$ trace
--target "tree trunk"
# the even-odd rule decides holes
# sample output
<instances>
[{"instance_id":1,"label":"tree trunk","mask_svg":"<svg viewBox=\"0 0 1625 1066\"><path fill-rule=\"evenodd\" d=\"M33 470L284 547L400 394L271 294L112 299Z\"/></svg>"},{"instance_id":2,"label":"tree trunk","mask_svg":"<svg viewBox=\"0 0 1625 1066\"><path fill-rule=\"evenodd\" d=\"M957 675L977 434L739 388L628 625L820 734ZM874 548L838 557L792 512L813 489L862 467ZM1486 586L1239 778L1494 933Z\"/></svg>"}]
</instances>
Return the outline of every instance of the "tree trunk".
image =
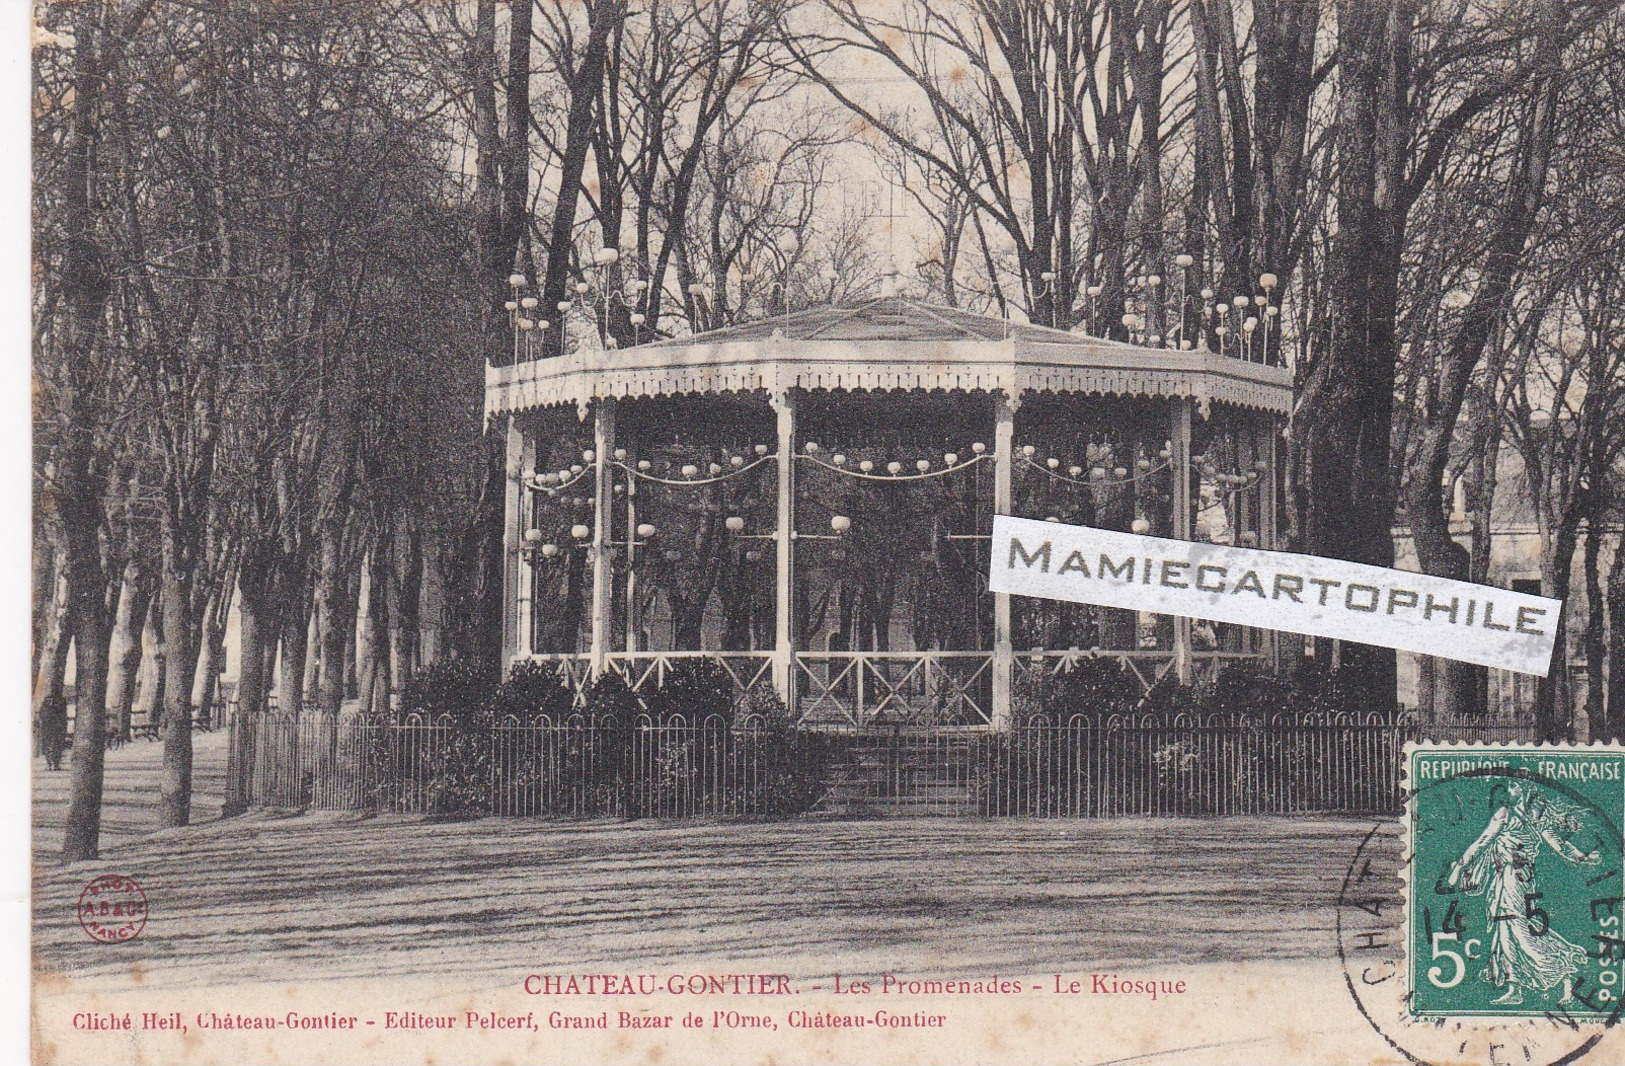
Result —
<instances>
[{"instance_id":1,"label":"tree trunk","mask_svg":"<svg viewBox=\"0 0 1625 1066\"><path fill-rule=\"evenodd\" d=\"M1537 740L1554 743L1572 739L1573 723L1573 708L1568 679L1568 619L1566 611L1556 626L1556 636L1551 670L1537 682L1534 714ZM1571 518L1559 526L1542 564L1542 595L1566 601L1571 583L1573 559L1578 543L1577 518Z\"/></svg>"},{"instance_id":2,"label":"tree trunk","mask_svg":"<svg viewBox=\"0 0 1625 1066\"><path fill-rule=\"evenodd\" d=\"M1595 740L1606 737L1605 666L1606 657L1605 624L1608 608L1603 590L1600 559L1603 534L1602 515L1593 513L1589 518L1584 543L1583 566L1587 613L1582 639L1582 644L1587 664L1587 682L1586 703L1589 738Z\"/></svg>"},{"instance_id":3,"label":"tree trunk","mask_svg":"<svg viewBox=\"0 0 1625 1066\"><path fill-rule=\"evenodd\" d=\"M147 729L156 730L162 721L162 696L166 672L166 652L163 636L162 602L156 588L150 598L142 635L143 649L149 649L138 669L138 703L136 709L142 717Z\"/></svg>"},{"instance_id":4,"label":"tree trunk","mask_svg":"<svg viewBox=\"0 0 1625 1066\"><path fill-rule=\"evenodd\" d=\"M61 345L57 395L62 441L55 484L45 491L40 508L61 523L69 581L69 622L76 649L76 711L71 790L63 850L64 862L93 858L98 854L105 748L107 666L110 623L100 533L107 520L101 497L106 482L95 474L101 406L91 390L106 371L96 360L111 283L104 250L96 243L100 210L92 196L97 168L94 148L103 111L102 102L112 89L110 52L131 38L152 7L146 3L127 13L121 26L103 27L108 11L100 5L88 5L76 23L77 44L73 56L74 107L64 143L64 164L60 177L62 230L66 238L61 259L62 292L68 312Z\"/></svg>"},{"instance_id":5,"label":"tree trunk","mask_svg":"<svg viewBox=\"0 0 1625 1066\"><path fill-rule=\"evenodd\" d=\"M445 553L442 544L434 543L432 550L425 553L421 594L420 641L418 652L419 665L437 663L443 657L447 645L446 624L446 583L443 571Z\"/></svg>"},{"instance_id":6,"label":"tree trunk","mask_svg":"<svg viewBox=\"0 0 1625 1066\"><path fill-rule=\"evenodd\" d=\"M59 769L67 740L67 702L65 692L66 666L71 639L69 615L69 593L66 567L59 556L53 577L49 609L45 612L44 629L38 651L37 671L33 694L33 719L35 723L35 753L43 756L49 769Z\"/></svg>"},{"instance_id":7,"label":"tree trunk","mask_svg":"<svg viewBox=\"0 0 1625 1066\"><path fill-rule=\"evenodd\" d=\"M261 596L244 588L240 597L239 618L239 669L237 685L237 713L240 718L257 714L263 710L267 686L265 667L265 646L267 626Z\"/></svg>"},{"instance_id":8,"label":"tree trunk","mask_svg":"<svg viewBox=\"0 0 1625 1066\"><path fill-rule=\"evenodd\" d=\"M1468 551L1453 540L1449 526L1454 493L1446 483L1451 449L1471 381L1502 318L1543 201L1552 146L1561 60L1556 27L1562 20L1556 0L1548 0L1540 8L1537 76L1544 81L1519 136L1518 150L1505 189L1506 208L1491 241L1487 262L1454 339L1441 355L1434 376L1435 396L1426 413L1407 488L1407 510L1421 571L1427 574L1464 581L1472 579L1472 560ZM1440 664L1436 701L1441 714L1482 715L1483 668L1448 658Z\"/></svg>"},{"instance_id":9,"label":"tree trunk","mask_svg":"<svg viewBox=\"0 0 1625 1066\"><path fill-rule=\"evenodd\" d=\"M216 717L213 712L217 695L220 667L218 655L220 650L206 632L200 635L196 664L194 669L191 702L195 718L204 723L206 728L212 728Z\"/></svg>"},{"instance_id":10,"label":"tree trunk","mask_svg":"<svg viewBox=\"0 0 1625 1066\"><path fill-rule=\"evenodd\" d=\"M50 615L57 610L66 615L66 586L59 587L63 574L62 550L59 531L48 527L42 515L33 550L33 564L30 584L33 608L31 624L31 672L37 676L50 622ZM48 467L47 478L54 475Z\"/></svg>"},{"instance_id":11,"label":"tree trunk","mask_svg":"<svg viewBox=\"0 0 1625 1066\"><path fill-rule=\"evenodd\" d=\"M1451 658L1437 657L1432 659L1431 684L1431 710L1437 716L1453 720L1481 718L1486 714L1486 668ZM1465 581L1470 580L1470 552L1447 537L1447 546L1430 555L1430 562L1422 564L1423 573Z\"/></svg>"},{"instance_id":12,"label":"tree trunk","mask_svg":"<svg viewBox=\"0 0 1625 1066\"><path fill-rule=\"evenodd\" d=\"M70 800L62 855L65 862L93 859L99 855L99 835L104 775L106 710L107 650L109 635L95 526L89 526L76 533L70 532L69 538L84 541L70 550L70 558L80 559L87 550L96 561L94 569L72 565L79 572L71 578L71 598L76 648L76 718L72 749Z\"/></svg>"},{"instance_id":13,"label":"tree trunk","mask_svg":"<svg viewBox=\"0 0 1625 1066\"><path fill-rule=\"evenodd\" d=\"M109 736L124 741L130 740L130 720L142 658L143 646L142 637L152 598L150 583L138 562L130 561L125 566L120 597L111 640L107 702L109 719Z\"/></svg>"},{"instance_id":14,"label":"tree trunk","mask_svg":"<svg viewBox=\"0 0 1625 1066\"><path fill-rule=\"evenodd\" d=\"M1594 726L1593 739L1625 739L1625 542L1616 541L1607 584L1608 639L1607 646L1609 684L1607 698L1606 728L1599 737Z\"/></svg>"},{"instance_id":15,"label":"tree trunk","mask_svg":"<svg viewBox=\"0 0 1625 1066\"><path fill-rule=\"evenodd\" d=\"M1141 138L1141 209L1145 223L1141 226L1140 241L1145 269L1163 278L1165 286L1172 282L1172 264L1164 258L1164 228L1166 224L1162 170L1161 138L1157 133L1162 127L1163 82L1165 53L1163 28L1168 20L1169 0L1151 0L1143 9L1143 41L1132 62L1135 97L1139 105L1142 130L1153 132ZM1167 289L1151 292L1146 305L1145 333L1161 337L1169 332L1164 316L1163 296ZM1065 306L1071 306L1071 293L1061 294ZM1054 325L1065 327L1067 323L1055 320ZM1130 37L1134 27L1128 27Z\"/></svg>"},{"instance_id":16,"label":"tree trunk","mask_svg":"<svg viewBox=\"0 0 1625 1066\"><path fill-rule=\"evenodd\" d=\"M449 654L495 670L501 668L505 574L503 529L507 480L505 433L488 431L485 443L485 479L476 506L474 518L458 551L461 558L472 562L452 587L457 593L450 598L452 613Z\"/></svg>"},{"instance_id":17,"label":"tree trunk","mask_svg":"<svg viewBox=\"0 0 1625 1066\"><path fill-rule=\"evenodd\" d=\"M165 828L184 826L190 821L193 752L191 703L192 669L195 662L195 641L190 592L191 574L179 564L180 560L166 558L159 580L159 595L162 601L165 649L165 678L163 688L162 740L163 744L159 796L159 826Z\"/></svg>"},{"instance_id":18,"label":"tree trunk","mask_svg":"<svg viewBox=\"0 0 1625 1066\"><path fill-rule=\"evenodd\" d=\"M380 606L381 591L378 586L376 571L373 561L380 549L376 546L364 557L359 568L361 581L357 602L357 632L356 649L357 675L356 696L363 710L370 711L376 707L376 688L378 680L378 662L381 652L375 639L374 617Z\"/></svg>"},{"instance_id":19,"label":"tree trunk","mask_svg":"<svg viewBox=\"0 0 1625 1066\"><path fill-rule=\"evenodd\" d=\"M549 650L560 653L573 654L579 652L581 641L581 621L585 607L587 583L589 579L585 551L567 551L568 557L562 612L547 629L552 635L548 644ZM678 613L674 602L673 613Z\"/></svg>"},{"instance_id":20,"label":"tree trunk","mask_svg":"<svg viewBox=\"0 0 1625 1066\"><path fill-rule=\"evenodd\" d=\"M199 634L199 645L190 701L200 719L213 724L214 718L212 711L218 697L218 681L224 665L224 609L228 604L231 591L229 585L224 588L216 588L210 595L203 614L202 628Z\"/></svg>"},{"instance_id":21,"label":"tree trunk","mask_svg":"<svg viewBox=\"0 0 1625 1066\"><path fill-rule=\"evenodd\" d=\"M1413 17L1411 0L1372 4L1365 0L1340 0L1338 7L1340 70L1337 206L1338 227L1331 252L1335 294L1330 332L1309 375L1296 423L1303 445L1304 532L1308 552L1385 567L1394 565L1392 527L1396 499L1391 477L1390 447L1397 354L1395 335L1404 215L1393 193L1402 177L1406 136L1405 86L1393 83L1394 71L1408 71ZM1391 649L1343 642L1340 661L1346 677L1379 706L1391 705L1396 695L1396 657Z\"/></svg>"},{"instance_id":22,"label":"tree trunk","mask_svg":"<svg viewBox=\"0 0 1625 1066\"><path fill-rule=\"evenodd\" d=\"M510 5L508 76L504 86L507 126L505 137L498 124L495 0L479 0L476 10L472 89L476 150L475 226L482 283L487 297L482 303L483 359L500 366L512 362L502 304L510 295L506 278L516 265L516 253L529 225L529 142L531 121L530 64L533 4ZM505 436L499 432L486 433L485 478L470 526L465 529L460 548L471 569L463 594L452 597L455 612L450 629L451 653L496 669L502 657L504 571L503 522L506 481ZM572 184L568 164L558 191L556 215L564 212L566 238L549 246L549 271L558 270L557 291L564 290L576 200L579 196L579 168ZM542 336L545 356L552 336L563 350L564 322L554 308L563 295L543 299L544 316L553 326Z\"/></svg>"},{"instance_id":23,"label":"tree trunk","mask_svg":"<svg viewBox=\"0 0 1625 1066\"><path fill-rule=\"evenodd\" d=\"M287 590L281 614L280 648L281 664L278 676L278 702L281 712L296 716L302 712L304 699L309 628L309 592L303 580L290 581L292 587Z\"/></svg>"},{"instance_id":24,"label":"tree trunk","mask_svg":"<svg viewBox=\"0 0 1625 1066\"><path fill-rule=\"evenodd\" d=\"M346 699L359 699L358 652L358 633L361 574L361 568L357 566L351 570L345 583L346 594L340 616L343 632L343 689Z\"/></svg>"},{"instance_id":25,"label":"tree trunk","mask_svg":"<svg viewBox=\"0 0 1625 1066\"><path fill-rule=\"evenodd\" d=\"M394 614L392 588L393 568L388 538L381 538L370 557L369 580L369 600L366 621L371 662L370 666L371 684L362 686L362 703L382 713L390 709L390 696L393 685L392 646L390 637L391 619Z\"/></svg>"},{"instance_id":26,"label":"tree trunk","mask_svg":"<svg viewBox=\"0 0 1625 1066\"><path fill-rule=\"evenodd\" d=\"M1134 610L1115 608L1101 608L1099 645L1104 649L1121 650L1134 650L1137 646L1138 614ZM1131 494L1120 486L1104 489L1105 495L1094 517L1102 529L1128 531L1132 528L1134 500Z\"/></svg>"},{"instance_id":27,"label":"tree trunk","mask_svg":"<svg viewBox=\"0 0 1625 1066\"><path fill-rule=\"evenodd\" d=\"M348 628L344 621L346 582L340 566L341 549L339 532L329 523L322 529L315 589L315 597L322 662L319 672L318 708L325 714L339 714L345 695L346 667L346 639Z\"/></svg>"},{"instance_id":28,"label":"tree trunk","mask_svg":"<svg viewBox=\"0 0 1625 1066\"><path fill-rule=\"evenodd\" d=\"M566 317L555 309L566 298L584 165L593 143L595 106L601 89L609 33L620 20L624 0L599 0L586 6L590 26L570 82L564 143L561 150L554 212L549 236L546 275L542 282L541 309L553 325L548 334L560 338L560 355L564 353ZM525 204L524 183L527 167L509 174L504 167L505 194L511 203ZM647 295L652 307L659 299L660 273L655 271ZM524 158L525 146L511 143L515 133L509 128L508 158ZM510 42L510 66L516 55L522 55L528 65L528 39L521 54L517 42ZM507 213L503 221L510 227L523 224L523 219ZM651 327L658 323L658 315L646 308ZM520 114L528 122L528 97ZM522 22L528 38L529 22L528 12ZM510 123L516 119L515 108L510 104ZM680 215L673 217L673 226L680 226ZM508 97L513 102L516 95L510 90ZM513 25L521 25L516 15Z\"/></svg>"},{"instance_id":29,"label":"tree trunk","mask_svg":"<svg viewBox=\"0 0 1625 1066\"><path fill-rule=\"evenodd\" d=\"M699 650L703 643L703 623L705 611L705 600L696 602L692 599L679 600L672 598L673 650Z\"/></svg>"},{"instance_id":30,"label":"tree trunk","mask_svg":"<svg viewBox=\"0 0 1625 1066\"><path fill-rule=\"evenodd\" d=\"M263 578L257 574L250 577L246 568L243 577L239 578L239 663L235 707L231 721L234 760L231 767L234 778L227 786L231 802L222 812L223 816L240 815L252 798L250 786L258 753L257 743L268 684L266 665L266 634L274 629L267 617L268 607Z\"/></svg>"},{"instance_id":31,"label":"tree trunk","mask_svg":"<svg viewBox=\"0 0 1625 1066\"><path fill-rule=\"evenodd\" d=\"M318 691L320 670L320 643L315 611L309 611L306 636L305 668L302 688L305 695L310 698Z\"/></svg>"},{"instance_id":32,"label":"tree trunk","mask_svg":"<svg viewBox=\"0 0 1625 1066\"><path fill-rule=\"evenodd\" d=\"M393 603L391 633L394 685L399 688L417 671L418 663L424 564L421 533L413 530L406 534L404 543L393 559L396 569L395 586L397 593Z\"/></svg>"}]
</instances>

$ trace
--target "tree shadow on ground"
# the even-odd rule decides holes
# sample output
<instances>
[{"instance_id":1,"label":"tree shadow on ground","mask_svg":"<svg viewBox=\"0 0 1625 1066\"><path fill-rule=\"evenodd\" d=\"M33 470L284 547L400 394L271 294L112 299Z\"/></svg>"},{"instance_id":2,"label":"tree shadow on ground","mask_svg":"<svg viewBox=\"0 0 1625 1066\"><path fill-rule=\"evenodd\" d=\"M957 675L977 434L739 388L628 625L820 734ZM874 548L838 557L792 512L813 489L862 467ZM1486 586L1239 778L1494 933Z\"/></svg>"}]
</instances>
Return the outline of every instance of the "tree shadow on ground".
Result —
<instances>
[{"instance_id":1,"label":"tree shadow on ground","mask_svg":"<svg viewBox=\"0 0 1625 1066\"><path fill-rule=\"evenodd\" d=\"M525 974L761 966L796 976L921 971L942 977L1096 970L1115 966L1324 958L1332 951L1335 895L1369 820L1318 817L1221 819L805 821L739 824L564 822L492 819L431 824L421 819L327 815L285 818L255 814L166 833L113 848L99 863L40 870L36 878L36 963L53 972L82 977L142 967L157 986L417 974L463 975L504 984ZM148 895L152 915L139 940L113 947L89 941L77 925L72 905L87 880L109 870L136 877Z\"/></svg>"}]
</instances>

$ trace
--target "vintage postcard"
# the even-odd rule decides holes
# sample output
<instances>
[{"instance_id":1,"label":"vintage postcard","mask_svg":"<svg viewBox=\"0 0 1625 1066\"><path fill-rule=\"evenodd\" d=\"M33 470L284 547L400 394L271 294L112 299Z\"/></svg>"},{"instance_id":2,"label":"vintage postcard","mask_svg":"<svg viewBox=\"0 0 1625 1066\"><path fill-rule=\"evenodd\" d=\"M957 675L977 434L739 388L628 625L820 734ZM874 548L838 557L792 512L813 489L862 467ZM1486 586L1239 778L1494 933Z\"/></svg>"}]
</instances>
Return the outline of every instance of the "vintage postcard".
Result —
<instances>
[{"instance_id":1,"label":"vintage postcard","mask_svg":"<svg viewBox=\"0 0 1625 1066\"><path fill-rule=\"evenodd\" d=\"M37 0L32 7L31 1060L41 1064L1141 1064L1616 1063L1625 950L1625 342L1625 4L1537 0Z\"/></svg>"}]
</instances>

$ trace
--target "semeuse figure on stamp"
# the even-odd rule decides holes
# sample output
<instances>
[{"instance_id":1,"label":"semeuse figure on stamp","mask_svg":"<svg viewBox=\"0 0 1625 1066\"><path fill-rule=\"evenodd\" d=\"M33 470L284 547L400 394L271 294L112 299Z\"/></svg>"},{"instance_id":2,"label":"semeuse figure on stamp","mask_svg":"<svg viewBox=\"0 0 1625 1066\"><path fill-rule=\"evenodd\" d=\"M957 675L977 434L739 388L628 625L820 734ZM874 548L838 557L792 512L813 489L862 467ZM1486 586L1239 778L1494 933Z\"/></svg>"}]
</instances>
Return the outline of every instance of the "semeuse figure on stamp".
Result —
<instances>
[{"instance_id":1,"label":"semeuse figure on stamp","mask_svg":"<svg viewBox=\"0 0 1625 1066\"><path fill-rule=\"evenodd\" d=\"M1506 1005L1522 1004L1524 990L1544 992L1562 986L1564 1004L1573 998L1573 979L1585 963L1586 952L1551 928L1547 914L1529 907L1532 894L1537 892L1537 861L1544 845L1571 864L1593 865L1600 861L1598 852L1583 852L1565 838L1580 829L1580 811L1549 797L1541 787L1514 778L1505 787L1506 800L1497 807L1485 829L1450 868L1448 882L1468 894L1485 896L1487 921L1493 928L1482 979L1505 992L1493 1002Z\"/></svg>"}]
</instances>

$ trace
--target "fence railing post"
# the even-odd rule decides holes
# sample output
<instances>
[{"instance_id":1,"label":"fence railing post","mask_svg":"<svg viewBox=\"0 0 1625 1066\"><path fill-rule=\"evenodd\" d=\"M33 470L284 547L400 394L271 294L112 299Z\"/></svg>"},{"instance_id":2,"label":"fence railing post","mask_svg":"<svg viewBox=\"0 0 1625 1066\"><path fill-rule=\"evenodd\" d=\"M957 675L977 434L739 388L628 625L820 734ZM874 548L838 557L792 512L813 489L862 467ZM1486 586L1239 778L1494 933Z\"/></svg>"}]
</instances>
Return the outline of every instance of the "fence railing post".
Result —
<instances>
[{"instance_id":1,"label":"fence railing post","mask_svg":"<svg viewBox=\"0 0 1625 1066\"><path fill-rule=\"evenodd\" d=\"M854 728L849 758L867 759L875 796L953 813L1063 817L1206 814L1394 813L1402 801L1399 763L1406 739L1424 734L1439 740L1519 740L1519 726L1506 723L1420 721L1414 717L1340 712L1253 717L1234 714L1086 716L1011 722L1004 731L943 726L924 732L896 721L882 736ZM773 775L829 777L825 743L784 743L758 721L725 716L657 721L643 714L628 724L584 717L512 719L472 728L442 717L382 718L234 712L227 721L225 815L259 806L428 811L436 802L446 761L468 753L484 760L483 795L471 798L480 809L507 816L551 814L679 817L765 813ZM849 681L864 720L874 718L867 670L901 668L902 659L854 653L838 659L859 675ZM880 675L881 702L905 712L917 686L931 679L939 696L958 683L944 673L891 685L891 674ZM947 671L950 661L928 656L920 671ZM821 737L817 727L801 727L803 740Z\"/></svg>"}]
</instances>

